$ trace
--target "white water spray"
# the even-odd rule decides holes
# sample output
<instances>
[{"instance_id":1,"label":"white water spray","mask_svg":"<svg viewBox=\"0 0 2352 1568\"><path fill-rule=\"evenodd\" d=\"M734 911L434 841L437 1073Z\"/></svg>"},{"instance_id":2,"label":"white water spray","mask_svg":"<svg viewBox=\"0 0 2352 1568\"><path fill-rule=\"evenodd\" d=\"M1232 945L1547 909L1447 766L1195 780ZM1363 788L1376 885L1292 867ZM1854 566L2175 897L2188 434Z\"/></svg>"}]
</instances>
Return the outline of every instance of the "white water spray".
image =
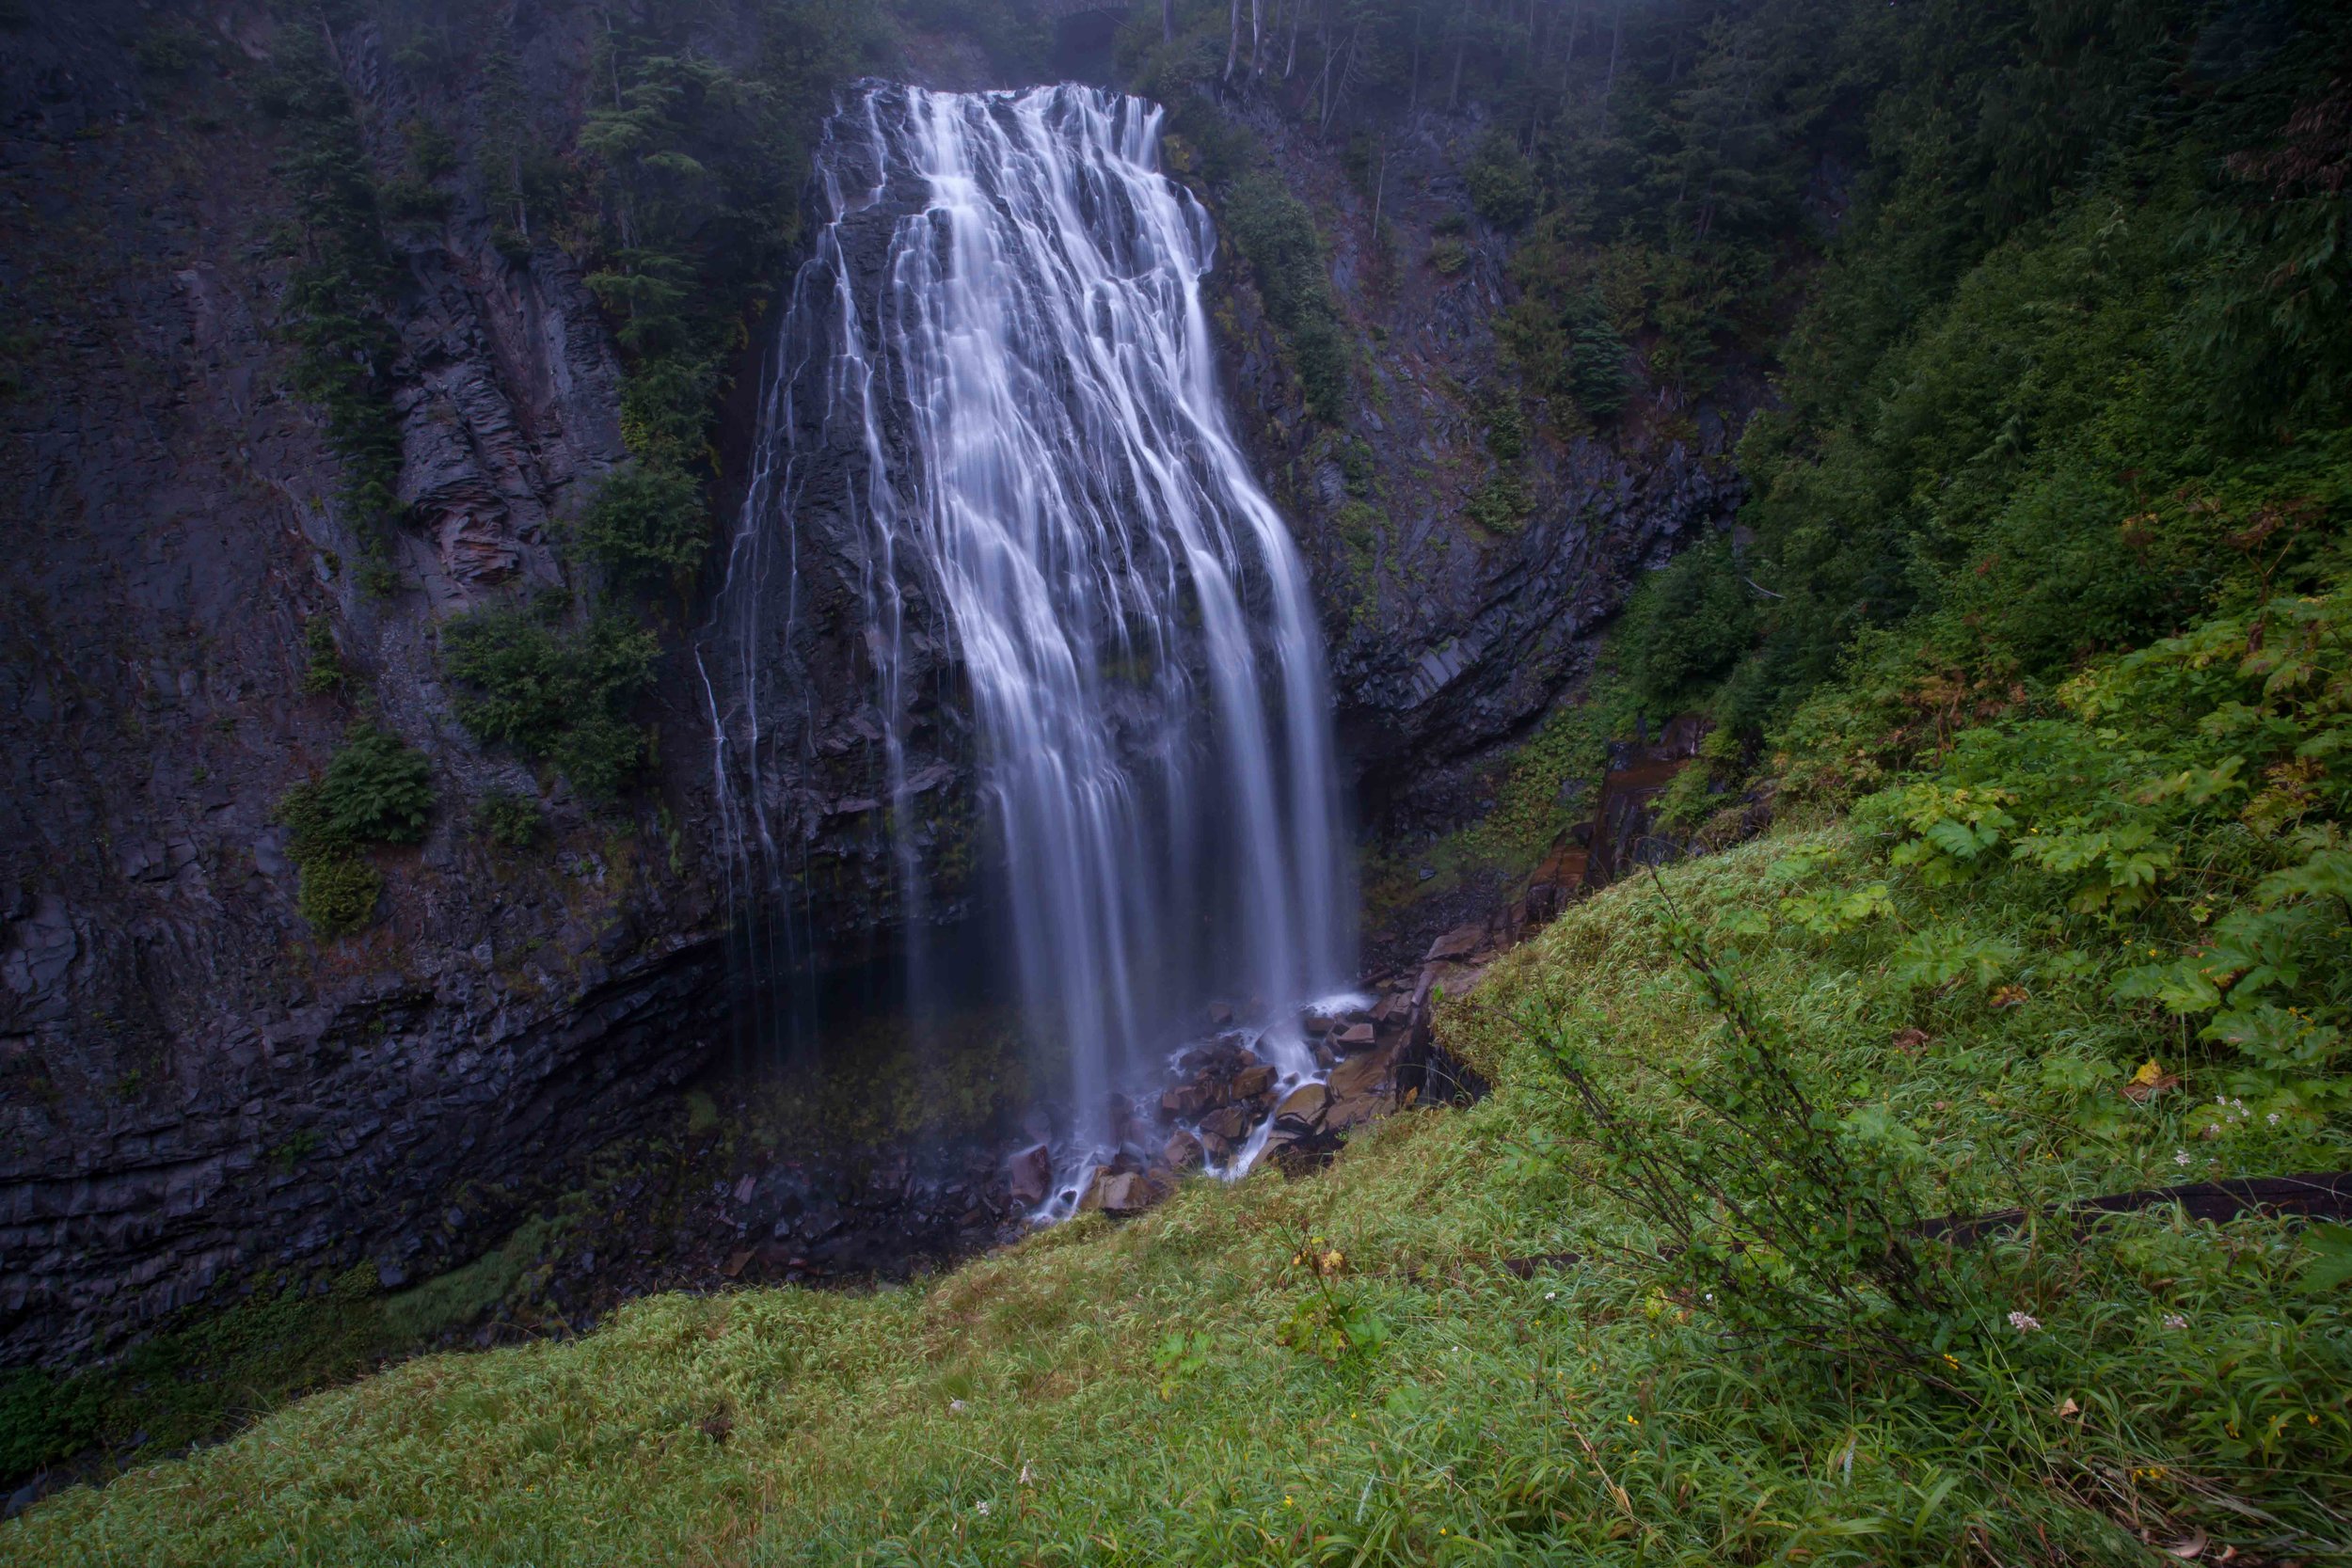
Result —
<instances>
[{"instance_id":1,"label":"white water spray","mask_svg":"<svg viewBox=\"0 0 2352 1568\"><path fill-rule=\"evenodd\" d=\"M1214 259L1213 229L1199 203L1157 169L1160 111L1142 101L1073 86L969 95L868 83L835 114L818 159L827 221L795 289L764 403L757 462L705 656L721 819L750 900L784 897L807 825L774 783L808 753L807 726L774 720L813 704L801 619L811 608L808 519L820 514L855 557L860 669L877 725L907 916L920 924L913 795L952 757L948 723L915 717L927 700L969 711L1024 1009L1032 1033L1066 1050L1078 1149L1108 1143L1107 1094L1149 1068L1217 995L1268 1021L1348 979L1351 906L1321 642L1300 562L1281 519L1250 473L1225 417L1199 283ZM1294 1026L1265 1037L1285 1075L1312 1070Z\"/></svg>"}]
</instances>

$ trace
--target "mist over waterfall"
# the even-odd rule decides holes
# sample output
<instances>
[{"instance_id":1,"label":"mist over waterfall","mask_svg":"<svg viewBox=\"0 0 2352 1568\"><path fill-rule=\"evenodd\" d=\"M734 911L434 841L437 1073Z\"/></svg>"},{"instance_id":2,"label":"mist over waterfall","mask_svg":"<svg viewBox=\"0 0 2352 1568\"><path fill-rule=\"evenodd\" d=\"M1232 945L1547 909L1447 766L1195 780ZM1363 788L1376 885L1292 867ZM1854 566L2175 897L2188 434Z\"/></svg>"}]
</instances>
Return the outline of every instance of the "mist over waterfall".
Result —
<instances>
[{"instance_id":1,"label":"mist over waterfall","mask_svg":"<svg viewBox=\"0 0 2352 1568\"><path fill-rule=\"evenodd\" d=\"M1106 1096L1201 1027L1213 998L1268 1019L1350 979L1353 915L1322 649L1302 566L1281 518L1250 472L1223 409L1199 282L1216 258L1208 214L1156 166L1161 112L1144 101L1073 86L961 95L870 82L849 95L817 154L827 220L798 279L767 373L755 467L702 656L720 805L746 915L746 959L779 991L806 955L790 932L812 824L843 805L807 781L837 763L814 718L824 681L855 683L860 705L848 721L873 777L870 800L910 932L926 928L942 830L932 803L958 776L977 784L976 923L994 933L1028 1032L1058 1065L1079 1137L1104 1138ZM826 663L818 623L848 624L850 657Z\"/></svg>"}]
</instances>

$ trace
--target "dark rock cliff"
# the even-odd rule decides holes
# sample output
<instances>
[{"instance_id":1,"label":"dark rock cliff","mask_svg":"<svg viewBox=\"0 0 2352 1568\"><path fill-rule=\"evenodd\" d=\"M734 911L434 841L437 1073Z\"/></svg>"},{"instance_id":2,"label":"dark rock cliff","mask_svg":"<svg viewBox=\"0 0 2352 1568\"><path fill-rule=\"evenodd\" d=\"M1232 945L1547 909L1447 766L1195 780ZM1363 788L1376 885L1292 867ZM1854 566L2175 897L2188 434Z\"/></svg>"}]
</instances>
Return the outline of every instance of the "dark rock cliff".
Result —
<instances>
[{"instance_id":1,"label":"dark rock cliff","mask_svg":"<svg viewBox=\"0 0 2352 1568\"><path fill-rule=\"evenodd\" d=\"M276 133L251 99L273 33L259 6L178 13L122 1L56 8L0 38L0 196L14 214L0 274L15 305L0 483L17 549L0 601L0 710L8 737L0 857L0 1362L74 1357L123 1328L255 1279L373 1260L388 1282L477 1248L461 1191L524 1188L566 1147L623 1125L653 1087L695 1070L718 1032L714 899L667 846L654 798L628 818L590 814L558 788L548 801L551 845L499 853L469 830L467 801L496 785L538 789L517 762L478 749L453 720L434 656L439 621L508 586L559 580L550 531L588 482L622 457L612 346L574 266L551 245L503 256L478 204L393 234L404 290L396 381L402 448L395 592L366 593L320 420L291 395L272 230L286 220ZM364 713L430 756L440 805L421 846L381 853L386 916L360 937L319 944L294 913L295 878L272 808ZM393 71L370 27L335 40L371 134L427 115L469 135L467 100ZM555 13L522 38L521 73L538 112L562 119L589 55L586 13ZM349 673L340 693L305 691L306 627L327 619ZM170 71L142 65L141 41L176 28Z\"/></svg>"},{"instance_id":2,"label":"dark rock cliff","mask_svg":"<svg viewBox=\"0 0 2352 1568\"><path fill-rule=\"evenodd\" d=\"M76 1359L168 1314L255 1284L372 1266L388 1285L472 1257L567 1154L628 1128L659 1093L704 1069L728 1031L726 870L714 851L702 694L677 629L703 613L667 611L668 673L648 709L663 764L623 810L594 810L457 723L436 651L447 617L569 577L556 543L595 480L625 459L614 340L571 258L546 238L519 249L463 189L442 217L396 225L400 527L389 592L369 590L322 418L295 396L283 332L283 135L254 101L278 25L259 3L181 8L97 0L0 31L0 201L10 214L0 276L19 311L0 347L0 491L18 547L0 596L0 705L8 781L0 804L0 1365ZM1465 209L1459 168L1475 117L1406 117L1374 199L1329 146L1265 105L1232 107L1318 215L1359 371L1339 429L1311 420L1245 267L1229 251L1214 282L1238 416L1313 563L1365 823L1376 834L1454 826L1476 812L1474 771L1579 684L1599 626L1635 575L1737 505L1726 451L1756 393L1736 375L1703 407L1645 402L1603 436L1531 436L1525 514L1511 529L1482 528L1465 508L1491 470L1482 411L1508 377L1489 324L1506 297L1503 236L1473 228L1454 270L1429 261L1437 226ZM810 651L799 919L846 958L887 945L900 907L872 787L881 764L860 654L845 633ZM373 856L388 885L380 921L358 937L321 943L295 913L296 876L273 808L364 717L428 756L440 803L422 844ZM479 81L405 67L370 24L332 40L381 179L396 173L402 127L429 121L465 149L485 133ZM514 10L514 80L544 143L570 146L591 87L596 13L554 0ZM530 851L500 850L472 829L469 803L501 787L541 795L550 832ZM938 768L934 863L972 835L968 768ZM721 439L737 495L745 485L758 377L739 381ZM338 690L314 691L305 673L323 622L349 673ZM820 596L852 592L838 572L813 578Z\"/></svg>"},{"instance_id":3,"label":"dark rock cliff","mask_svg":"<svg viewBox=\"0 0 2352 1568\"><path fill-rule=\"evenodd\" d=\"M1354 765L1362 832L1372 843L1458 826L1479 811L1473 778L1480 767L1582 687L1602 628L1636 578L1710 529L1728 527L1745 495L1730 450L1765 392L1756 371L1735 367L1701 400L1687 402L1644 377L1626 411L1600 432L1534 404L1524 458L1510 463L1521 484L1521 515L1501 526L1482 526L1472 501L1503 466L1489 450L1495 406L1518 401L1518 373L1499 346L1493 323L1513 296L1505 267L1510 237L1473 215L1462 169L1486 130L1476 111L1372 116L1385 161L1376 176L1348 169L1343 136L1320 137L1265 101L1226 103L1213 111L1260 138L1286 183L1315 214L1357 367L1338 426L1313 420L1246 264L1223 256L1219 281L1231 384L1260 459L1310 552L1326 617L1343 749Z\"/></svg>"}]
</instances>

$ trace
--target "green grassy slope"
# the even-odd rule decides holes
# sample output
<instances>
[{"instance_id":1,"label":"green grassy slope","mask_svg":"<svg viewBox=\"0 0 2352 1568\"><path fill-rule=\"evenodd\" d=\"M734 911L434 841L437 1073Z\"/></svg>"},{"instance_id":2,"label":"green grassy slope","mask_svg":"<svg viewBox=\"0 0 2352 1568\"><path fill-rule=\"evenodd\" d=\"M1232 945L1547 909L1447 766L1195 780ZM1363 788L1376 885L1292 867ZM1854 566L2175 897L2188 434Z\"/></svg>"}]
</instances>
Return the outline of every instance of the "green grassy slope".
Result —
<instances>
[{"instance_id":1,"label":"green grassy slope","mask_svg":"<svg viewBox=\"0 0 2352 1568\"><path fill-rule=\"evenodd\" d=\"M1121 1227L1077 1222L926 1286L860 1297L787 1291L644 1301L584 1341L423 1360L287 1409L228 1445L46 1502L0 1532L0 1560L35 1563L1252 1562L2134 1560L2138 1527L2169 1540L2341 1542L2352 1497L2352 1348L2342 1289L2317 1291L2308 1235L2265 1220L2201 1227L2160 1212L2109 1227L2082 1245L2052 1225L1971 1262L1931 1376L1880 1353L1822 1354L1799 1334L1738 1335L1662 1268L1520 1011L1601 1020L1598 1070L1655 1127L1694 1116L1664 1078L1723 1048L1717 1017L1663 936L1661 896L1671 895L1791 1037L1796 1069L1882 1146L1899 1142L1901 1180L1925 1210L1967 1210L2152 1184L2217 1169L2240 1174L2344 1164L2341 1126L2317 1115L2199 1135L2233 1064L2177 1055L2171 1024L2108 1001L2089 968L2033 961L2051 943L2022 939L2010 964L1948 985L1906 971L1898 926L1999 920L2016 889L1940 883L1887 863L1896 836L1838 825L1780 834L1580 906L1447 1009L1446 1029L1499 1085L1474 1109L1410 1113L1377 1128L1320 1176L1188 1185L1167 1208ZM2189 1081L2141 1104L2115 1087L2146 1051ZM1588 1259L1516 1276L1500 1260L1571 1251ZM1994 1005L2021 977L2030 1001Z\"/></svg>"}]
</instances>

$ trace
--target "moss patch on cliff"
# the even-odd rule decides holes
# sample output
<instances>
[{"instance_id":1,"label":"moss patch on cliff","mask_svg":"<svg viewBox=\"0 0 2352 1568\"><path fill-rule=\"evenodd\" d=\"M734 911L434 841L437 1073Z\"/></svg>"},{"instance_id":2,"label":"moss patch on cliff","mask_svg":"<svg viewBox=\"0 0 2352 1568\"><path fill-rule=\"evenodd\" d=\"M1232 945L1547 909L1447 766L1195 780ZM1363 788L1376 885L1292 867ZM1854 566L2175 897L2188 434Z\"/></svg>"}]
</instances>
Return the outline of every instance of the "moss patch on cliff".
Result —
<instances>
[{"instance_id":1,"label":"moss patch on cliff","mask_svg":"<svg viewBox=\"0 0 2352 1568\"><path fill-rule=\"evenodd\" d=\"M380 872L365 857L374 847L412 844L421 839L436 800L428 760L394 736L365 722L355 726L320 777L293 786L279 799L273 816L288 830L288 849L299 871L298 910L319 938L332 941L371 924L384 885Z\"/></svg>"},{"instance_id":2,"label":"moss patch on cliff","mask_svg":"<svg viewBox=\"0 0 2352 1568\"><path fill-rule=\"evenodd\" d=\"M598 801L615 799L644 761L648 750L646 731L630 721L631 708L652 683L660 646L652 635L617 611L602 610L581 619L567 616L565 600L557 594L522 607L479 610L448 624L443 632L443 663L460 689L454 704L459 720L483 742L511 744L526 757L553 764L584 795Z\"/></svg>"},{"instance_id":3,"label":"moss patch on cliff","mask_svg":"<svg viewBox=\"0 0 2352 1568\"><path fill-rule=\"evenodd\" d=\"M280 240L288 265L283 329L296 348L295 388L325 416L329 442L343 465L343 518L362 544L362 582L372 593L390 590L389 536L403 511L396 494L402 455L398 420L391 405L391 365L399 347L389 316L398 281L382 229L376 186L356 112L333 54L326 12L315 5L298 7L275 34L271 69L260 90L261 103L285 126L287 146L278 169L294 200L294 225Z\"/></svg>"}]
</instances>

